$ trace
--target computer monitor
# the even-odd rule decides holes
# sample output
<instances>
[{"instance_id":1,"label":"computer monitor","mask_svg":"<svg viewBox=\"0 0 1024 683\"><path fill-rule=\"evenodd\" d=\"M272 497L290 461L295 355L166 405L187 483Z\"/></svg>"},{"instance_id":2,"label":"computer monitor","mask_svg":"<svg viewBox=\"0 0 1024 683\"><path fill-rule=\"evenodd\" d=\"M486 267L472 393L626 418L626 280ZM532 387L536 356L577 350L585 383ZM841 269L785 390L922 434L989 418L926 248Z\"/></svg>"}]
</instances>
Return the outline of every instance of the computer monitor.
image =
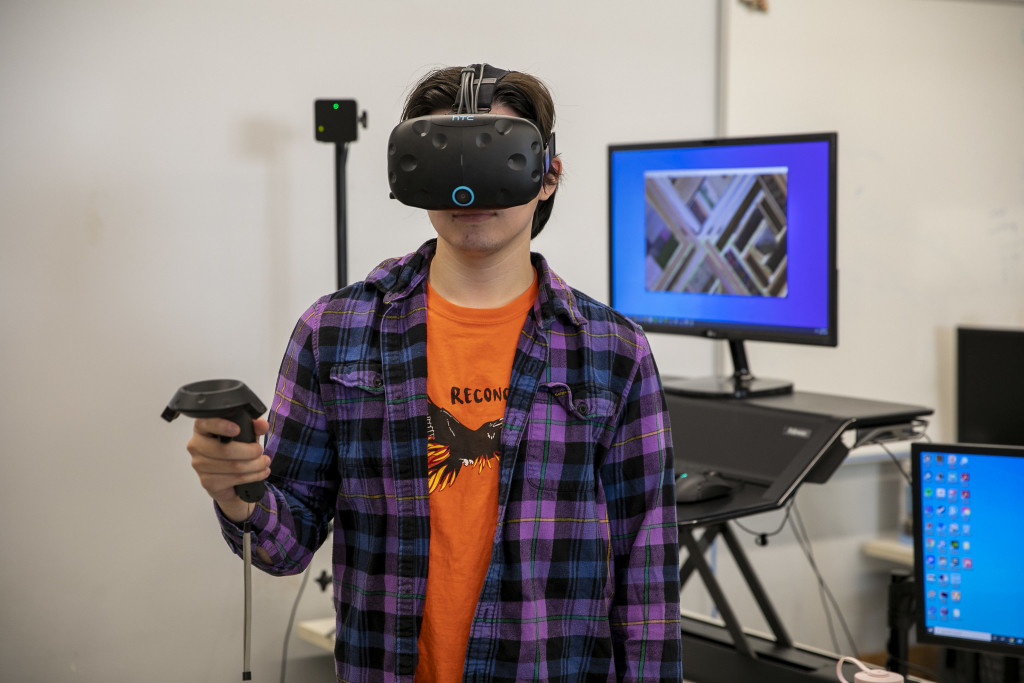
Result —
<instances>
[{"instance_id":1,"label":"computer monitor","mask_svg":"<svg viewBox=\"0 0 1024 683\"><path fill-rule=\"evenodd\" d=\"M614 145L608 148L611 305L650 331L728 340L735 372L730 377L665 381L666 389L689 395L739 397L788 393L793 384L754 376L748 365L744 345L747 340L837 346L836 191L837 133L810 134Z\"/></svg>"},{"instance_id":2,"label":"computer monitor","mask_svg":"<svg viewBox=\"0 0 1024 683\"><path fill-rule=\"evenodd\" d=\"M1024 656L1024 540L1020 528L1024 483L1024 447L962 444L932 444L917 442L911 444L914 518L914 544L917 642L956 649L997 652L1016 657Z\"/></svg>"},{"instance_id":3,"label":"computer monitor","mask_svg":"<svg viewBox=\"0 0 1024 683\"><path fill-rule=\"evenodd\" d=\"M1006 329L975 327L957 327L957 439L962 442L1014 445L1024 446L1024 329Z\"/></svg>"}]
</instances>

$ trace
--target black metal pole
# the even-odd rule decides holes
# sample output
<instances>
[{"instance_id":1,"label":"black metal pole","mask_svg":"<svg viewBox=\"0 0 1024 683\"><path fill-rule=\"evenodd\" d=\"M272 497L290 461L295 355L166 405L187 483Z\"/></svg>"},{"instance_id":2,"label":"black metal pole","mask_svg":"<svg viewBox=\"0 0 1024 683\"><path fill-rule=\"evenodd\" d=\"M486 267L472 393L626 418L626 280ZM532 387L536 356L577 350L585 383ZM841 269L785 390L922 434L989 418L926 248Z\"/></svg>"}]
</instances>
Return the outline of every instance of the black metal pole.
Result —
<instances>
[{"instance_id":1,"label":"black metal pole","mask_svg":"<svg viewBox=\"0 0 1024 683\"><path fill-rule=\"evenodd\" d=\"M735 649L747 657L755 659L755 655L732 608L714 574L703 554L703 550L700 544L693 536L690 527L679 528L679 540L685 546L693 563L718 610L732 638Z\"/></svg>"},{"instance_id":2,"label":"black metal pole","mask_svg":"<svg viewBox=\"0 0 1024 683\"><path fill-rule=\"evenodd\" d=\"M770 627L778 645L782 647L793 647L793 642L785 629L766 592L755 572L746 554L731 528L723 522L721 534L726 542L741 573L753 595L757 604Z\"/></svg>"},{"instance_id":3,"label":"black metal pole","mask_svg":"<svg viewBox=\"0 0 1024 683\"><path fill-rule=\"evenodd\" d=\"M889 629L889 638L887 642L886 669L907 677L909 668L909 631L913 626L916 604L914 593L914 577L904 572L893 572L889 578L887 618Z\"/></svg>"},{"instance_id":4,"label":"black metal pole","mask_svg":"<svg viewBox=\"0 0 1024 683\"><path fill-rule=\"evenodd\" d=\"M1020 683L1020 659L1018 658L1008 656L1004 658L1004 683Z\"/></svg>"},{"instance_id":5,"label":"black metal pole","mask_svg":"<svg viewBox=\"0 0 1024 683\"><path fill-rule=\"evenodd\" d=\"M335 143L336 209L336 253L337 285L339 289L347 285L347 255L346 251L347 240L346 175L347 143Z\"/></svg>"}]
</instances>

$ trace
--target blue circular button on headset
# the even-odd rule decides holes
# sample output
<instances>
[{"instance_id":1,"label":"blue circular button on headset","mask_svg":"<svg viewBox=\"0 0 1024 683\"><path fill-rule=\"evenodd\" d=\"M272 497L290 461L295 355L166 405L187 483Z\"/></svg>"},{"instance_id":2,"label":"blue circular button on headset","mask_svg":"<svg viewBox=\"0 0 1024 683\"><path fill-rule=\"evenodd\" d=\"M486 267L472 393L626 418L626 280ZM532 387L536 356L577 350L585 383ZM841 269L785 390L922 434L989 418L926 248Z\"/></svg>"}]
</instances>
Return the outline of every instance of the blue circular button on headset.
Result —
<instances>
[{"instance_id":1,"label":"blue circular button on headset","mask_svg":"<svg viewBox=\"0 0 1024 683\"><path fill-rule=\"evenodd\" d=\"M453 190L452 197L453 202L459 206L465 207L470 205L475 201L475 196L472 190L466 186L459 186ZM468 201L459 201L458 195L468 193L469 197Z\"/></svg>"}]
</instances>

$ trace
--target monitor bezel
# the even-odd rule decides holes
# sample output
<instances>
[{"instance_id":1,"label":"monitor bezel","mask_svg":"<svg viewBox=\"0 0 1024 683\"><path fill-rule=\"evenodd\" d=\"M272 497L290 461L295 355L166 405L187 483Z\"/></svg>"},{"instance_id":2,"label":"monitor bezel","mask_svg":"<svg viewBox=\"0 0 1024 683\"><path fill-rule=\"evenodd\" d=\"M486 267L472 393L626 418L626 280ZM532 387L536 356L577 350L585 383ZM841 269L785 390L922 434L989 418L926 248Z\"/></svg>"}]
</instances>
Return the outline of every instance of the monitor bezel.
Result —
<instances>
[{"instance_id":1,"label":"monitor bezel","mask_svg":"<svg viewBox=\"0 0 1024 683\"><path fill-rule=\"evenodd\" d=\"M1024 447L1019 446L963 443L947 443L913 442L911 446L911 459L912 477L911 490L914 526L912 534L914 565L914 620L916 641L921 644L934 645L959 650L999 654L1015 657L1024 657L1024 645L967 639L929 633L926 628L924 602L925 595L924 538L920 522L923 518L922 501L921 452L939 452L956 454L1024 458Z\"/></svg>"},{"instance_id":2,"label":"monitor bezel","mask_svg":"<svg viewBox=\"0 0 1024 683\"><path fill-rule=\"evenodd\" d=\"M834 347L838 345L838 295L837 240L837 157L838 135L834 132L711 138L667 141L613 144L608 146L607 159L608 187L609 303L616 309L615 227L614 220L615 184L613 156L620 152L741 146L757 146L802 143L824 143L828 144L827 251L827 327L826 334L813 334L806 328L776 327L752 324L702 320L686 325L664 324L652 321L636 320L646 331L738 341L763 341ZM623 314L629 317L631 312L623 310Z\"/></svg>"}]
</instances>

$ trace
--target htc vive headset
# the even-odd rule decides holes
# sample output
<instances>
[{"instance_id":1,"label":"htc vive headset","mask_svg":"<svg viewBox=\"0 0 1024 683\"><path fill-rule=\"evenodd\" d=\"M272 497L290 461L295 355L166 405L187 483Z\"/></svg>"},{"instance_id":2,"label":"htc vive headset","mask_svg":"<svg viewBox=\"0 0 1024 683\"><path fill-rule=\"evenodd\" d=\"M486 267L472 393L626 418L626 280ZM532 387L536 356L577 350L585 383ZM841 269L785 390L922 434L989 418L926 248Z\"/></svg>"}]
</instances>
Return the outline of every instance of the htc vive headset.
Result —
<instances>
[{"instance_id":1,"label":"htc vive headset","mask_svg":"<svg viewBox=\"0 0 1024 683\"><path fill-rule=\"evenodd\" d=\"M434 210L462 208L496 209L522 205L534 199L543 187L544 177L555 154L554 132L546 144L537 125L525 118L488 114L496 85L509 72L484 64L476 64L462 69L460 86L450 114L421 116L404 121L393 129L388 144L388 175L392 198L410 206Z\"/></svg>"}]
</instances>

